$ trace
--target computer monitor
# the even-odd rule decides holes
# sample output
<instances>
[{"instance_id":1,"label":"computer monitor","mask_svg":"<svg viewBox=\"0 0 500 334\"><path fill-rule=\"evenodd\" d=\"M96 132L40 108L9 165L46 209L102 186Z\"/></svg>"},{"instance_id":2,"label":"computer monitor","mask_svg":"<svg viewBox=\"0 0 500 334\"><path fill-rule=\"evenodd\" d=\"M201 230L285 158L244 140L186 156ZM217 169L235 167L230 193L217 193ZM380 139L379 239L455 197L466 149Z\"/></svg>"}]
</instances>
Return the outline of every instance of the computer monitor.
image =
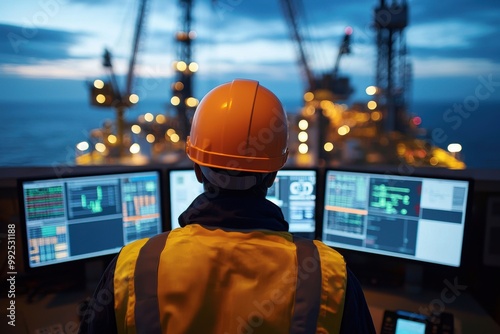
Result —
<instances>
[{"instance_id":1,"label":"computer monitor","mask_svg":"<svg viewBox=\"0 0 500 334\"><path fill-rule=\"evenodd\" d=\"M137 239L154 236L162 231L161 188L161 172L155 170L129 172L80 176L25 179L19 181L21 205L21 219L27 269L43 267L103 256L117 253L123 246Z\"/></svg>"},{"instance_id":2,"label":"computer monitor","mask_svg":"<svg viewBox=\"0 0 500 334\"><path fill-rule=\"evenodd\" d=\"M203 193L203 186L197 179L194 171L191 167L190 169L172 169L168 170L168 179L170 199L169 208L170 213L171 229L174 229L180 227L178 220L178 217L184 212L197 196Z\"/></svg>"},{"instance_id":3,"label":"computer monitor","mask_svg":"<svg viewBox=\"0 0 500 334\"><path fill-rule=\"evenodd\" d=\"M281 169L278 173L274 183L268 190L267 199L273 202L280 207L286 220L289 224L289 231L296 235L314 239L316 228L316 204L317 182L317 171L313 169Z\"/></svg>"},{"instance_id":4,"label":"computer monitor","mask_svg":"<svg viewBox=\"0 0 500 334\"><path fill-rule=\"evenodd\" d=\"M371 172L347 171L328 169L325 173L325 186L321 240L331 247L383 255L454 267L460 267L463 246L465 226L472 181L465 179L450 179L438 177L403 175L391 175Z\"/></svg>"},{"instance_id":5,"label":"computer monitor","mask_svg":"<svg viewBox=\"0 0 500 334\"><path fill-rule=\"evenodd\" d=\"M316 218L316 190L317 170L313 169L281 169L278 173L274 183L268 190L267 199L273 202L281 208L284 215L285 219L289 224L289 232L307 237L314 238L315 234ZM179 227L178 218L183 211L188 207L197 196L203 192L203 186L197 180L193 169L170 169L168 173L170 196L170 211L171 225L172 229Z\"/></svg>"}]
</instances>

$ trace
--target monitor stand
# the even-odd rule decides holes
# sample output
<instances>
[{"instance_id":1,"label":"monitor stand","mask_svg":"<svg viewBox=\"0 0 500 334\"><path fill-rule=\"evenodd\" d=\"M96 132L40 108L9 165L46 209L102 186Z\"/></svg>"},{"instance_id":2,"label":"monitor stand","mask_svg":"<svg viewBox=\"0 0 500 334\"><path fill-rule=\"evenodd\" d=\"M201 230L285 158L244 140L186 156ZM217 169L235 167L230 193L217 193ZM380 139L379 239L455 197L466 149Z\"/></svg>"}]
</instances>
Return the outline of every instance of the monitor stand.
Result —
<instances>
[{"instance_id":1,"label":"monitor stand","mask_svg":"<svg viewBox=\"0 0 500 334\"><path fill-rule=\"evenodd\" d=\"M413 294L421 293L423 288L423 265L416 263L406 263L404 269L405 271L404 288L406 292Z\"/></svg>"}]
</instances>

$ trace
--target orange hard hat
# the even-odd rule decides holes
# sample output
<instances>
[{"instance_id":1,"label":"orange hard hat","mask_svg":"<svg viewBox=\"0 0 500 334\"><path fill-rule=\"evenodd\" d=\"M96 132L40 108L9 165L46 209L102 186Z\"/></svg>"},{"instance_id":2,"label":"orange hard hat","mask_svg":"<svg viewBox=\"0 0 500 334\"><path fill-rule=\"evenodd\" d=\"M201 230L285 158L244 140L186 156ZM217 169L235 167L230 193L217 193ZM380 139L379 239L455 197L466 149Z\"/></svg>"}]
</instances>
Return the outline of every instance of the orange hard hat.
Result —
<instances>
[{"instance_id":1,"label":"orange hard hat","mask_svg":"<svg viewBox=\"0 0 500 334\"><path fill-rule=\"evenodd\" d=\"M285 164L288 154L287 142L288 138L288 128L287 117L279 100L271 91L260 85L258 81L238 79L228 83L223 84L213 89L202 99L195 112L190 133L186 142L186 153L192 161L202 166L242 171L267 173L277 171Z\"/></svg>"}]
</instances>

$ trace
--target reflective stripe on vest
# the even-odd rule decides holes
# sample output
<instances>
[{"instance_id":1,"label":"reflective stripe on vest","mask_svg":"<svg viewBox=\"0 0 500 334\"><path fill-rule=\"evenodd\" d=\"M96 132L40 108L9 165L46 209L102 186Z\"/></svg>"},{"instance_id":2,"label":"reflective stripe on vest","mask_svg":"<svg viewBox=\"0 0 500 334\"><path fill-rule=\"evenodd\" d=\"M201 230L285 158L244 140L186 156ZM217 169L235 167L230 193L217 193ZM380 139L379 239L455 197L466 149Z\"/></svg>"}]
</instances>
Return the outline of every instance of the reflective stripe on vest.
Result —
<instances>
[{"instance_id":1,"label":"reflective stripe on vest","mask_svg":"<svg viewBox=\"0 0 500 334\"><path fill-rule=\"evenodd\" d=\"M151 238L141 249L137 260L134 280L136 300L134 312L135 314L135 326L138 333L156 333L161 334L160 317L158 306L157 285L158 287L158 269L160 256L168 237L169 231Z\"/></svg>"},{"instance_id":2,"label":"reflective stripe on vest","mask_svg":"<svg viewBox=\"0 0 500 334\"><path fill-rule=\"evenodd\" d=\"M294 307L294 312L291 325L291 333L297 334L308 333L312 333L316 332L318 318L320 305L321 287L321 266L318 251L312 240L294 238L294 242L297 247L298 275Z\"/></svg>"}]
</instances>

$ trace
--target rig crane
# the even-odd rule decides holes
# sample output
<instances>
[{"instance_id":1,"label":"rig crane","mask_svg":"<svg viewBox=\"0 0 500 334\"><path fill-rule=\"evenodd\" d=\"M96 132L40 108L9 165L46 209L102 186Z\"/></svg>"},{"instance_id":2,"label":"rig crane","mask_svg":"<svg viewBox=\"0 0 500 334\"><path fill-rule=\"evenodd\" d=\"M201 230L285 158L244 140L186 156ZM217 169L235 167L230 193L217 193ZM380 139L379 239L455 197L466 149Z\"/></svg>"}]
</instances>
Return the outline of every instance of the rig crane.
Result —
<instances>
[{"instance_id":1,"label":"rig crane","mask_svg":"<svg viewBox=\"0 0 500 334\"><path fill-rule=\"evenodd\" d=\"M321 163L327 162L330 158L330 154L322 148L328 142L331 135L331 122L330 118L326 116L327 111L323 110L321 101L325 100L336 103L348 100L353 91L348 78L339 76L339 71L340 61L343 55L350 53L350 37L352 33L352 28L347 27L341 44L339 48L336 60L332 70L317 76L313 72L310 66L307 53L304 45L305 39L301 32L299 20L300 18L300 13L303 13L301 0L282 0L281 3L287 24L299 55L299 64L307 82L306 94L308 98L305 97L307 109L314 108L314 112L310 116L311 120L315 123L315 130L310 139L311 147L314 147L318 155L317 158ZM309 146L304 142L298 146L299 156L300 157L307 153L310 161L316 160L315 154L309 153ZM309 134L305 136L309 139Z\"/></svg>"},{"instance_id":2,"label":"rig crane","mask_svg":"<svg viewBox=\"0 0 500 334\"><path fill-rule=\"evenodd\" d=\"M103 66L109 71L109 80L105 82L101 80L95 80L90 87L91 101L91 105L99 107L114 108L116 112L116 143L107 143L106 147L116 146L118 149L118 156L122 158L125 154L125 148L124 131L125 125L124 116L125 112L129 107L138 102L138 96L132 93L136 60L143 28L147 4L147 0L140 0L138 15L137 17L131 55L129 61L125 89L122 93L118 84L112 63L112 56L109 50L105 49L103 56ZM104 141L109 139L105 136Z\"/></svg>"},{"instance_id":3,"label":"rig crane","mask_svg":"<svg viewBox=\"0 0 500 334\"><path fill-rule=\"evenodd\" d=\"M163 161L173 161L179 158L179 153L184 151L182 141L188 134L190 129L190 119L199 101L193 97L193 78L198 69L198 64L192 61L192 45L196 35L191 29L193 0L178 0L182 10L180 19L181 25L175 36L178 48L177 58L174 62L174 81L171 87L170 107L175 111L176 117L159 114L155 116L149 112L140 116L126 128L124 117L125 111L139 100L138 96L132 93L134 77L134 69L138 52L142 29L144 24L147 0L140 0L140 5L138 13L132 51L127 72L125 91L120 91L113 67L111 52L105 49L103 60L103 65L109 73L108 81L95 80L91 86L91 104L100 107L114 108L116 112L116 121L113 129L113 123L109 122L105 123L103 127L92 131L90 143L96 142L93 148L83 142L81 146L77 146L77 162L81 164L111 162L142 164L148 160L159 159ZM90 154L78 153L87 151L90 147Z\"/></svg>"},{"instance_id":4,"label":"rig crane","mask_svg":"<svg viewBox=\"0 0 500 334\"><path fill-rule=\"evenodd\" d=\"M298 8L304 7L300 0L281 0L281 4L283 8L284 15L290 30L291 36L295 43L299 57L299 64L308 84L307 91L321 93L322 97L326 95L328 100L335 101L343 101L348 100L353 91L348 78L339 76L338 74L340 65L340 61L343 55L350 53L350 37L352 33L352 28L347 27L341 44L339 48L335 64L332 71L324 73L316 76L311 68L306 50L304 46L306 38L301 31L300 26L300 12Z\"/></svg>"}]
</instances>

